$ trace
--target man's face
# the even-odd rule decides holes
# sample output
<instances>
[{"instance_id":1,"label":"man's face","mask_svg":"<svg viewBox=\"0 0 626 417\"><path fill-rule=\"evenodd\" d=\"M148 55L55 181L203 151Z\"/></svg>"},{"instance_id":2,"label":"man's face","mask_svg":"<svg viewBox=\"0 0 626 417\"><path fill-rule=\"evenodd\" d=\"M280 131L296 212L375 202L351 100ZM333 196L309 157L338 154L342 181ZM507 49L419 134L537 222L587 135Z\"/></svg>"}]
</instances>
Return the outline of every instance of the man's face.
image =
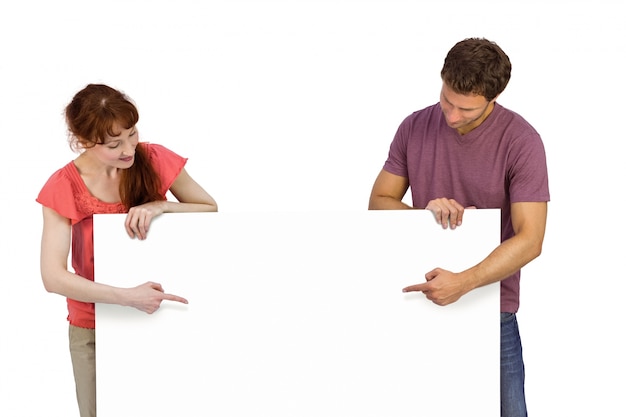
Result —
<instances>
[{"instance_id":1,"label":"man's face","mask_svg":"<svg viewBox=\"0 0 626 417\"><path fill-rule=\"evenodd\" d=\"M456 93L443 82L440 98L440 104L448 126L455 129L462 135L467 133L480 125L492 111L495 99L488 102L484 96L471 94L467 95Z\"/></svg>"}]
</instances>

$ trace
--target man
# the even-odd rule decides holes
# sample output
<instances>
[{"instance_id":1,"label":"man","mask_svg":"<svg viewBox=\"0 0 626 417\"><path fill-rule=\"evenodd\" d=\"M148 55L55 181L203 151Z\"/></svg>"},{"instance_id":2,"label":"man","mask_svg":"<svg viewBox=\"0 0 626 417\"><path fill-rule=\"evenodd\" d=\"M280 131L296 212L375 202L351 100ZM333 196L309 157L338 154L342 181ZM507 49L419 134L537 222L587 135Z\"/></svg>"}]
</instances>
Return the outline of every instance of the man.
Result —
<instances>
[{"instance_id":1,"label":"man","mask_svg":"<svg viewBox=\"0 0 626 417\"><path fill-rule=\"evenodd\" d=\"M522 117L498 104L496 100L510 80L511 64L507 55L493 42L480 38L470 38L459 42L449 51L441 71L442 85L439 103L412 113L401 123L391 144L388 157L373 186L368 209L426 209L433 213L438 224L453 229L462 225L464 210L471 208L501 208L501 244L476 265L464 271L454 272L437 268L425 274L426 282L403 288L405 292L420 291L431 301L442 306L452 303L473 289L500 281L501 295L501 414L508 417L527 415L524 388L524 365L516 315L519 307L520 269L541 254L546 223L549 194L545 150L539 134ZM401 202L410 186L413 207Z\"/></svg>"}]
</instances>

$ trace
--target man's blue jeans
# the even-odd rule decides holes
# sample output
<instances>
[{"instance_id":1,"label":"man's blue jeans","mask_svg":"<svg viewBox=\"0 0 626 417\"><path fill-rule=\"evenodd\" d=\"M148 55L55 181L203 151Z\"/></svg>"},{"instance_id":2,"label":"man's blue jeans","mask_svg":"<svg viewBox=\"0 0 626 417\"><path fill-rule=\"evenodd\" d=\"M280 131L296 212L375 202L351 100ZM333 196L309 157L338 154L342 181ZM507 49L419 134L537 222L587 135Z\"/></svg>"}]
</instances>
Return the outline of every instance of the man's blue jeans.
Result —
<instances>
[{"instance_id":1,"label":"man's blue jeans","mask_svg":"<svg viewBox=\"0 0 626 417\"><path fill-rule=\"evenodd\" d=\"M501 382L501 417L527 417L524 386L525 374L522 352L522 348L516 315L512 313L501 313L501 370L500 374Z\"/></svg>"}]
</instances>

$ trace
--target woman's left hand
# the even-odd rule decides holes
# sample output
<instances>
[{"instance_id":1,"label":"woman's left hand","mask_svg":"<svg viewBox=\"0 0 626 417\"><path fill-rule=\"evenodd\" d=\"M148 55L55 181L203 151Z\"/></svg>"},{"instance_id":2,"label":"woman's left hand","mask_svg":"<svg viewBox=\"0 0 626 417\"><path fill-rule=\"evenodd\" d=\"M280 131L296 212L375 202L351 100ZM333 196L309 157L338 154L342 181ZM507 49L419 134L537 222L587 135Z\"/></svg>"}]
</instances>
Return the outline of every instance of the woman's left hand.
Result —
<instances>
[{"instance_id":1,"label":"woman's left hand","mask_svg":"<svg viewBox=\"0 0 626 417\"><path fill-rule=\"evenodd\" d=\"M128 234L131 238L137 237L140 240L144 240L147 236L151 220L164 212L162 201L155 201L132 207L129 211L125 223L125 227Z\"/></svg>"}]
</instances>

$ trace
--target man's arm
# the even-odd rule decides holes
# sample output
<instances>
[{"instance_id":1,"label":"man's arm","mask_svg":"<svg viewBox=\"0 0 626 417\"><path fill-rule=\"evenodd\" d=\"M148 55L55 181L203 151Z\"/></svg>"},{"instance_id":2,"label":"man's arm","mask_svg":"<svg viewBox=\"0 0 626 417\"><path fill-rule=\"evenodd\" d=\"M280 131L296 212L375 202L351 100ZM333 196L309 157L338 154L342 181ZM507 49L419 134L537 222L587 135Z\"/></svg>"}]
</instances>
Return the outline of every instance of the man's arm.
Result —
<instances>
[{"instance_id":1,"label":"man's arm","mask_svg":"<svg viewBox=\"0 0 626 417\"><path fill-rule=\"evenodd\" d=\"M385 170L381 170L373 186L369 201L369 210L401 209L408 209L413 208L403 202L402 201L408 189L409 185L408 179L404 177L392 174Z\"/></svg>"},{"instance_id":2,"label":"man's arm","mask_svg":"<svg viewBox=\"0 0 626 417\"><path fill-rule=\"evenodd\" d=\"M502 280L513 274L541 254L547 218L547 202L521 202L511 204L511 217L515 235L509 239L503 242L482 261L478 264L464 271L456 273L437 268L426 274L426 283L418 284L407 287L402 291L421 291L432 301L439 305L445 305L455 302L463 295L476 288Z\"/></svg>"},{"instance_id":3,"label":"man's arm","mask_svg":"<svg viewBox=\"0 0 626 417\"><path fill-rule=\"evenodd\" d=\"M407 178L393 174L383 169L379 174L375 182L370 196L369 205L369 210L381 210L410 209L415 208L406 204L402 201L409 187L409 182ZM424 209L430 210L433 214L437 223L441 225L444 229L449 226L453 229L461 225L465 208L453 199L443 198L438 198L430 201Z\"/></svg>"}]
</instances>

